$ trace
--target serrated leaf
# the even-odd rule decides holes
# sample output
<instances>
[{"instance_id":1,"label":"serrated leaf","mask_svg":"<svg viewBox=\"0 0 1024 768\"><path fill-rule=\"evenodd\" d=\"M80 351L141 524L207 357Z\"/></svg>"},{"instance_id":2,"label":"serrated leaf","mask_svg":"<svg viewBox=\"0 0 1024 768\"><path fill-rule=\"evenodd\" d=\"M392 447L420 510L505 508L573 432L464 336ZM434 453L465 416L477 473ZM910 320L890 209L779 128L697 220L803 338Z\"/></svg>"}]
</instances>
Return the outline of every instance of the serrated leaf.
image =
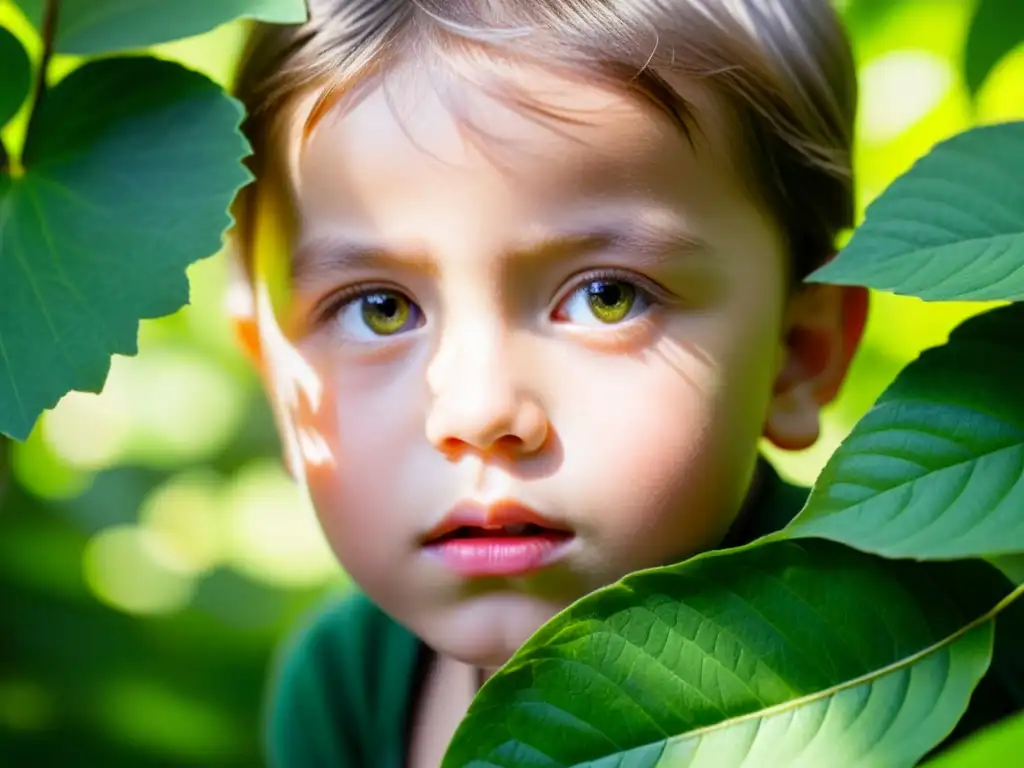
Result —
<instances>
[{"instance_id":1,"label":"serrated leaf","mask_svg":"<svg viewBox=\"0 0 1024 768\"><path fill-rule=\"evenodd\" d=\"M1024 712L989 727L970 738L947 753L926 763L923 768L995 768L1019 764L1024 753Z\"/></svg>"},{"instance_id":2,"label":"serrated leaf","mask_svg":"<svg viewBox=\"0 0 1024 768\"><path fill-rule=\"evenodd\" d=\"M1024 4L1018 0L979 0L970 23L964 53L964 72L967 85L972 96L977 95L990 73L1001 60L1018 46L1024 43Z\"/></svg>"},{"instance_id":3,"label":"serrated leaf","mask_svg":"<svg viewBox=\"0 0 1024 768\"><path fill-rule=\"evenodd\" d=\"M25 148L26 175L16 179L0 174L0 432L23 440L40 414L71 389L97 392L104 383L112 353L134 354L139 319L163 316L176 310L188 300L187 264L218 251L229 220L227 205L249 177L240 162L248 148L238 129L242 108L211 81L176 64L148 58L124 58L90 62L64 79L47 95Z\"/></svg>"},{"instance_id":4,"label":"serrated leaf","mask_svg":"<svg viewBox=\"0 0 1024 768\"><path fill-rule=\"evenodd\" d=\"M848 245L834 260L811 275L807 281L864 286L929 300L1024 300L1024 121L972 129L936 146L869 206L864 223L857 229Z\"/></svg>"},{"instance_id":5,"label":"serrated leaf","mask_svg":"<svg viewBox=\"0 0 1024 768\"><path fill-rule=\"evenodd\" d=\"M32 81L32 67L27 53L18 39L5 28L0 27L0 73L4 73L0 77L0 130L4 127L18 112L28 96Z\"/></svg>"},{"instance_id":6,"label":"serrated leaf","mask_svg":"<svg viewBox=\"0 0 1024 768\"><path fill-rule=\"evenodd\" d=\"M238 18L248 18L274 23L301 23L307 19L306 0L61 0L55 44L58 53L89 55L136 49L196 35ZM41 27L45 0L15 0L32 23Z\"/></svg>"},{"instance_id":7,"label":"serrated leaf","mask_svg":"<svg viewBox=\"0 0 1024 768\"><path fill-rule=\"evenodd\" d=\"M991 649L991 610L1008 592L1006 583L994 569L979 562L921 564L882 560L829 541L759 543L736 551L712 553L675 566L638 573L582 599L542 628L481 690L455 736L443 764L445 768L603 766L687 765L688 754L701 766L827 765L841 768L870 753L874 765L909 766L945 738L965 711L971 692L988 667ZM713 758L700 741L716 745Z\"/></svg>"},{"instance_id":8,"label":"serrated leaf","mask_svg":"<svg viewBox=\"0 0 1024 768\"><path fill-rule=\"evenodd\" d=\"M906 367L835 452L814 486L804 509L781 534L789 537L820 536L887 557L941 559L1006 555L1024 551L1024 402L1021 392L1024 364L1021 354L1021 330L1024 326L1024 304L1001 307L970 319L953 331L947 344L927 351Z\"/></svg>"}]
</instances>

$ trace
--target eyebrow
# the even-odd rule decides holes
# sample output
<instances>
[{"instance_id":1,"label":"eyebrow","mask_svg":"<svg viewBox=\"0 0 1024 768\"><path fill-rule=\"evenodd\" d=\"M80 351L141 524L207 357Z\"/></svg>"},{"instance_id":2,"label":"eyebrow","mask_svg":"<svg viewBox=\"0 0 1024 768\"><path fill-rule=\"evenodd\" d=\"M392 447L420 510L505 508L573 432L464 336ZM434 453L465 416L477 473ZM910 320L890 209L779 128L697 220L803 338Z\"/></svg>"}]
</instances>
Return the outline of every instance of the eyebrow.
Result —
<instances>
[{"instance_id":1,"label":"eyebrow","mask_svg":"<svg viewBox=\"0 0 1024 768\"><path fill-rule=\"evenodd\" d=\"M710 256L712 251L711 245L688 230L673 216L636 214L600 223L564 227L544 233L542 237L525 240L506 251L507 258L545 260L566 258L605 251L628 252L634 261L639 258L654 267L685 257ZM292 279L298 288L351 271L389 270L414 270L433 275L436 271L436 265L429 255L422 252L398 252L380 243L339 233L326 233L300 242L292 258Z\"/></svg>"}]
</instances>

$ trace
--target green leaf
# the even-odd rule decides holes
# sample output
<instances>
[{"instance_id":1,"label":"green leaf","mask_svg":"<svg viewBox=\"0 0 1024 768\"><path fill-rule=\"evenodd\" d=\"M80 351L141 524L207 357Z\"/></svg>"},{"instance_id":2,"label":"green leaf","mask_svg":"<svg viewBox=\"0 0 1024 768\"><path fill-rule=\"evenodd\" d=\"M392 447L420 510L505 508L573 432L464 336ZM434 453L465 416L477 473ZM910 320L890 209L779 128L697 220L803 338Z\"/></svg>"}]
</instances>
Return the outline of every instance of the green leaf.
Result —
<instances>
[{"instance_id":1,"label":"green leaf","mask_svg":"<svg viewBox=\"0 0 1024 768\"><path fill-rule=\"evenodd\" d=\"M32 67L27 53L18 39L5 28L0 27L0 70L3 74L0 78L0 128L2 128L17 114L28 95L32 84Z\"/></svg>"},{"instance_id":2,"label":"green leaf","mask_svg":"<svg viewBox=\"0 0 1024 768\"><path fill-rule=\"evenodd\" d=\"M134 354L139 319L168 315L189 300L185 266L217 251L230 220L227 209L235 193L249 178L241 163L248 147L239 130L242 108L211 81L176 64L148 58L124 58L90 62L61 81L46 97L25 150L26 175L16 179L0 174L0 432L23 440L40 414L71 389L98 391L104 383L112 353Z\"/></svg>"},{"instance_id":3,"label":"green leaf","mask_svg":"<svg viewBox=\"0 0 1024 768\"><path fill-rule=\"evenodd\" d=\"M795 768L913 765L930 746L936 734L948 730L953 713L961 712L988 660L992 639L992 625L987 622L957 639L942 644L861 681L832 689L764 712L730 720L701 731L584 764L590 768L613 768L622 764L666 768L718 768L730 766L783 766Z\"/></svg>"},{"instance_id":4,"label":"green leaf","mask_svg":"<svg viewBox=\"0 0 1024 768\"><path fill-rule=\"evenodd\" d=\"M141 48L199 34L238 18L249 18L274 23L301 23L307 19L306 0L60 0L55 49L60 53L90 55ZM45 0L15 0L30 21L40 27Z\"/></svg>"},{"instance_id":5,"label":"green leaf","mask_svg":"<svg viewBox=\"0 0 1024 768\"><path fill-rule=\"evenodd\" d=\"M1018 765L1024 752L1024 712L987 728L941 756L926 763L924 768L991 768Z\"/></svg>"},{"instance_id":6,"label":"green leaf","mask_svg":"<svg viewBox=\"0 0 1024 768\"><path fill-rule=\"evenodd\" d=\"M966 321L951 334L948 344L927 351L905 369L838 448L818 478L805 507L781 535L791 538L817 535L890 558L941 559L1005 555L1024 551L1024 399L1021 395L1024 361L1021 355L1021 330L1024 326L1024 305L1014 304L992 310Z\"/></svg>"},{"instance_id":7,"label":"green leaf","mask_svg":"<svg viewBox=\"0 0 1024 768\"><path fill-rule=\"evenodd\" d=\"M679 565L638 573L582 599L543 627L480 691L455 736L444 762L445 768L591 765L644 767L663 765L762 766L910 765L944 739L965 711L971 692L988 667L992 644L991 609L1007 594L1006 580L984 563L922 564L883 560L824 540L767 543L703 556Z\"/></svg>"},{"instance_id":8,"label":"green leaf","mask_svg":"<svg viewBox=\"0 0 1024 768\"><path fill-rule=\"evenodd\" d=\"M847 247L834 260L811 275L807 281L862 286L933 300L1024 300L1024 121L972 129L936 146L869 206L864 223L857 229Z\"/></svg>"},{"instance_id":9,"label":"green leaf","mask_svg":"<svg viewBox=\"0 0 1024 768\"><path fill-rule=\"evenodd\" d=\"M968 32L964 53L964 73L968 88L972 96L977 95L988 76L998 63L1019 45L1024 44L1024 4L1017 0L980 0L977 5Z\"/></svg>"}]
</instances>

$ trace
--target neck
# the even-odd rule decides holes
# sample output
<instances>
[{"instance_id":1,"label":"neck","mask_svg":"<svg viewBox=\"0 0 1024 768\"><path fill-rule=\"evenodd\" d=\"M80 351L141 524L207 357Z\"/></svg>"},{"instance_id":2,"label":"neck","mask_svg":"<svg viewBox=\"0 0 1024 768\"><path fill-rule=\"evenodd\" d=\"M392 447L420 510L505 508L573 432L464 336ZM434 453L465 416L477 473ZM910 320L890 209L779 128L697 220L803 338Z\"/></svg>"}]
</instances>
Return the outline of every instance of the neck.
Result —
<instances>
[{"instance_id":1,"label":"neck","mask_svg":"<svg viewBox=\"0 0 1024 768\"><path fill-rule=\"evenodd\" d=\"M495 668L490 668L476 667L474 671L475 688L474 693L478 692L483 685L499 669Z\"/></svg>"}]
</instances>

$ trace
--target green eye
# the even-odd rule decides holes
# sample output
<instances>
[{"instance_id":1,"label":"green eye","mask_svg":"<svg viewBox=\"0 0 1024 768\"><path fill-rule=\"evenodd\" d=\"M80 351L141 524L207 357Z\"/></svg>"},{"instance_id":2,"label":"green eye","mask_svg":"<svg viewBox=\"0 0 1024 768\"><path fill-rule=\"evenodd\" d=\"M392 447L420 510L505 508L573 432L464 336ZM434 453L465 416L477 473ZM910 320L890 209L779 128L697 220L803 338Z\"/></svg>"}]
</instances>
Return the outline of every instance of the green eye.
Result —
<instances>
[{"instance_id":1,"label":"green eye","mask_svg":"<svg viewBox=\"0 0 1024 768\"><path fill-rule=\"evenodd\" d=\"M363 322L374 333L381 336L392 335L405 329L413 313L411 303L407 298L398 292L390 291L378 291L364 296L361 300L361 310Z\"/></svg>"},{"instance_id":2,"label":"green eye","mask_svg":"<svg viewBox=\"0 0 1024 768\"><path fill-rule=\"evenodd\" d=\"M618 280L594 280L586 286L586 293L589 307L594 317L604 323L609 324L619 323L628 317L636 302L637 294L636 288L627 282Z\"/></svg>"}]
</instances>

